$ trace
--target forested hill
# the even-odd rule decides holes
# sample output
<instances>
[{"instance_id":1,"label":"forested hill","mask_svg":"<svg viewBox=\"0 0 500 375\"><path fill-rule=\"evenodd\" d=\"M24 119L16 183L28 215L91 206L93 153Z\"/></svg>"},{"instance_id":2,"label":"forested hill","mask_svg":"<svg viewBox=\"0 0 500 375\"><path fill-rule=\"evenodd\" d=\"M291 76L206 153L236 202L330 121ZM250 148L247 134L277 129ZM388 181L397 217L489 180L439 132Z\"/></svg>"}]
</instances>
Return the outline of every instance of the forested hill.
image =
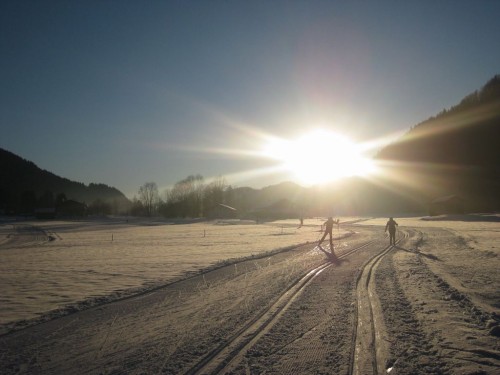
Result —
<instances>
[{"instance_id":1,"label":"forested hill","mask_svg":"<svg viewBox=\"0 0 500 375\"><path fill-rule=\"evenodd\" d=\"M0 148L0 209L9 212L19 212L28 205L32 207L51 206L58 195L64 194L67 199L79 201L93 207L98 211L103 209L107 213L116 212L128 205L129 201L124 194L115 188L104 184L92 183L88 185L61 177L40 168L32 162L24 159L11 152Z\"/></svg>"},{"instance_id":2,"label":"forested hill","mask_svg":"<svg viewBox=\"0 0 500 375\"><path fill-rule=\"evenodd\" d=\"M463 166L500 166L500 75L496 75L482 89L467 96L457 105L415 126L399 140L380 151L377 159L404 161L423 163L453 164Z\"/></svg>"},{"instance_id":3,"label":"forested hill","mask_svg":"<svg viewBox=\"0 0 500 375\"><path fill-rule=\"evenodd\" d=\"M393 177L392 181L394 190L422 201L451 194L458 195L466 199L469 210L500 210L500 127L500 75L496 75L481 89L467 96L457 105L415 126L400 139L381 150L376 157L385 167Z\"/></svg>"}]
</instances>

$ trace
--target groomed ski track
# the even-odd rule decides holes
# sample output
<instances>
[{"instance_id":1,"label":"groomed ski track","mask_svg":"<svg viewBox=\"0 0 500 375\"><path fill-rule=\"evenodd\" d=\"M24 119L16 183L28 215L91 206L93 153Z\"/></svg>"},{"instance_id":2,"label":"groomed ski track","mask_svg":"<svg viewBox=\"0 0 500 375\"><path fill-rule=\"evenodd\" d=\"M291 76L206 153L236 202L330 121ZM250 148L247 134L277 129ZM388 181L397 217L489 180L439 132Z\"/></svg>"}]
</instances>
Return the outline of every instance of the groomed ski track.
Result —
<instances>
[{"instance_id":1,"label":"groomed ski track","mask_svg":"<svg viewBox=\"0 0 500 375\"><path fill-rule=\"evenodd\" d=\"M271 306L249 322L225 342L206 355L193 367L185 373L186 375L201 374L220 374L231 373L249 350L254 346L261 337L268 333L271 329L280 319L286 311L319 274L336 264L328 260L305 273L300 279L290 285L276 300ZM356 310L351 355L351 365L348 374L377 374L377 365L375 339L377 329L373 314L375 299L373 289L373 275L379 262L393 247L389 246L381 249L367 262L360 271L356 283ZM342 260L359 251L376 245L377 241L372 240L364 243L339 255L337 260ZM365 341L370 349L365 353ZM404 239L408 237L408 233L403 232ZM364 327L369 326L368 332ZM401 236L397 242L401 242Z\"/></svg>"}]
</instances>

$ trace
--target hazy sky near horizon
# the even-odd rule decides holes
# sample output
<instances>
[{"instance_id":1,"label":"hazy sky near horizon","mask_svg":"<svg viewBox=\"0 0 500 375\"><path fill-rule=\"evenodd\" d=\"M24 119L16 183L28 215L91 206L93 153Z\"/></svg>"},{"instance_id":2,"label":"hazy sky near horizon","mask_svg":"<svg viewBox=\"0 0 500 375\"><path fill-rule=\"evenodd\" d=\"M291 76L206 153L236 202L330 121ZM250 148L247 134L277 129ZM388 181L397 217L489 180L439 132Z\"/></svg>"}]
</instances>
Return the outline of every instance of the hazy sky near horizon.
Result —
<instances>
[{"instance_id":1,"label":"hazy sky near horizon","mask_svg":"<svg viewBox=\"0 0 500 375\"><path fill-rule=\"evenodd\" d=\"M319 126L346 135L356 142L374 142L373 154L381 144L422 121L455 104L500 72L500 1L182 1L108 1L1 1L0 6L0 146L56 174L76 181L104 183L116 187L131 198L143 183L154 180L161 190L191 174L200 174L207 178L222 176L232 185L260 187L288 179L286 175L262 173L276 162L257 156L267 136L293 138ZM335 168L333 161L317 161L325 163L325 168Z\"/></svg>"}]
</instances>

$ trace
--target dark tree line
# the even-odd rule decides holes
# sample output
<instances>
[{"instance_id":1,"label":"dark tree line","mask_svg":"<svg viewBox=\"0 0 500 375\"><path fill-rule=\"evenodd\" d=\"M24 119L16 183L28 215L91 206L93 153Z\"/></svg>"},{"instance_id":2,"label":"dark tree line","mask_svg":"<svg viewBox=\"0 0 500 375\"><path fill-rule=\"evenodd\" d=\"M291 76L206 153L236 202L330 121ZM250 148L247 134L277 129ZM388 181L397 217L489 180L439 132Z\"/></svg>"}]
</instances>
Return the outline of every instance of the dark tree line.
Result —
<instances>
[{"instance_id":1,"label":"dark tree line","mask_svg":"<svg viewBox=\"0 0 500 375\"><path fill-rule=\"evenodd\" d=\"M222 177L213 180L207 183L201 175L191 175L178 182L172 187L164 191L161 197L156 182L147 182L139 188L138 197L134 197L131 210L131 215L144 215L149 216L157 214L167 217L174 218L187 218L208 217L213 216L216 209L222 204L229 204L231 188Z\"/></svg>"},{"instance_id":2,"label":"dark tree line","mask_svg":"<svg viewBox=\"0 0 500 375\"><path fill-rule=\"evenodd\" d=\"M78 213L70 216L93 215L105 215L123 213L124 211L123 203L117 200L108 201L98 198L89 204L73 200L67 198L65 193L54 194L51 190L47 190L41 194L37 194L34 190L26 190L16 194L9 193L1 194L0 203L0 209L4 214L19 215L26 215L31 216L36 215L40 212L53 212L54 215L64 215L75 211L68 208L70 204L82 206L82 209L78 210Z\"/></svg>"}]
</instances>

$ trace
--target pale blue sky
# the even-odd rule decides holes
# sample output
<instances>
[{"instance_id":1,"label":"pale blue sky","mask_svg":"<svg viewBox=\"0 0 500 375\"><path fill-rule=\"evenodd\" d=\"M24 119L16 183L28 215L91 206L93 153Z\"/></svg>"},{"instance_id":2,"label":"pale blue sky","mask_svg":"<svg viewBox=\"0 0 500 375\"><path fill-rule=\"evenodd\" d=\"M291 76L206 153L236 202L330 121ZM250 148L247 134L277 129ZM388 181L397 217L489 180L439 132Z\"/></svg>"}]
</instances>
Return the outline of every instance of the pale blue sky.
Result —
<instances>
[{"instance_id":1,"label":"pale blue sky","mask_svg":"<svg viewBox=\"0 0 500 375\"><path fill-rule=\"evenodd\" d=\"M0 146L56 174L85 183L98 182L117 187L131 198L145 181L156 181L161 189L191 174L201 174L206 177L223 176L233 185L260 187L287 179L284 175L247 174L251 170L268 166L273 162L250 154L262 147L263 135L293 137L320 125L362 142L393 136L455 104L500 72L500 1L120 1L1 1L0 6Z\"/></svg>"}]
</instances>

